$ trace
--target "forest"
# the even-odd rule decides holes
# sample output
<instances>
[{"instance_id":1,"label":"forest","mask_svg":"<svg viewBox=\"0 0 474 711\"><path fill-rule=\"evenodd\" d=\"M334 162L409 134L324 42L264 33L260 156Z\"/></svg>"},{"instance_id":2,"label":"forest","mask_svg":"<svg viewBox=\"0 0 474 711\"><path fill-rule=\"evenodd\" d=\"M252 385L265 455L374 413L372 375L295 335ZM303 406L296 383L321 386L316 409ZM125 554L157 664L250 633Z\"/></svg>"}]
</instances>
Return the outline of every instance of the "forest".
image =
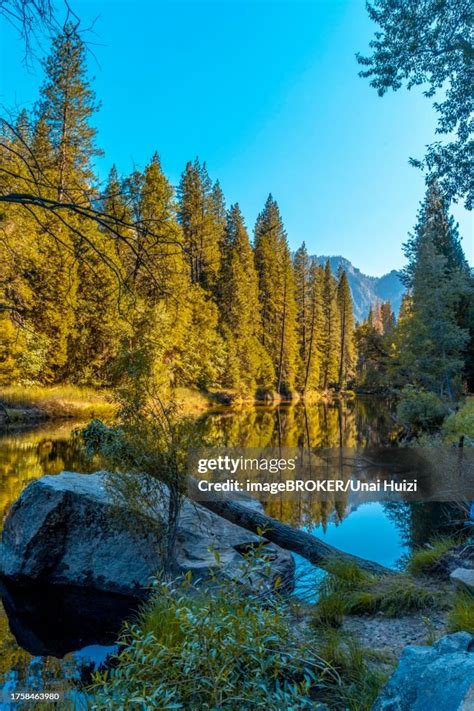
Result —
<instances>
[{"instance_id":1,"label":"forest","mask_svg":"<svg viewBox=\"0 0 474 711\"><path fill-rule=\"evenodd\" d=\"M198 159L187 162L176 190L169 182L156 152L144 169L122 177L114 167L101 190L93 159L99 155L93 116L99 106L88 78L85 43L71 23L55 36L50 55L43 63L44 80L33 112L20 111L13 121L2 120L1 192L11 197L2 203L0 249L1 299L0 384L66 384L110 387L117 376L117 364L131 352L145 351L161 388L196 388L205 392L227 392L240 398L290 399L299 394L357 389L374 392L411 385L433 393L442 400L454 402L472 382L472 282L448 201L435 178L429 183L414 230L405 246L408 263L402 276L407 290L399 316L394 314L389 303L376 303L364 322L355 324L348 278L342 269L334 276L328 264L320 266L310 257L304 244L292 255L279 206L270 193L259 215L251 238L238 204L227 207L220 183L210 178L205 164Z\"/></svg>"}]
</instances>

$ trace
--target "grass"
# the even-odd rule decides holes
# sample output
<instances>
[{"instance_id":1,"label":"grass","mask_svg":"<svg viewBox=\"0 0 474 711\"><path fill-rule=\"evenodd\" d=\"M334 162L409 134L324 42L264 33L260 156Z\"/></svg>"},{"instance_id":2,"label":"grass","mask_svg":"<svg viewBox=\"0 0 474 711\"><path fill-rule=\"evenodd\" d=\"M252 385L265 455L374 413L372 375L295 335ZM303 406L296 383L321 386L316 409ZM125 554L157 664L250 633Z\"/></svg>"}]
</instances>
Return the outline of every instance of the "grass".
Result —
<instances>
[{"instance_id":1,"label":"grass","mask_svg":"<svg viewBox=\"0 0 474 711\"><path fill-rule=\"evenodd\" d=\"M19 423L34 419L70 418L87 419L97 417L104 418L112 416L116 410L116 406L111 400L109 393L99 390L71 385L59 385L57 386L13 386L0 388L0 401L5 407L11 422Z\"/></svg>"},{"instance_id":2,"label":"grass","mask_svg":"<svg viewBox=\"0 0 474 711\"><path fill-rule=\"evenodd\" d=\"M446 536L433 539L427 546L416 550L411 555L407 565L407 569L410 574L416 576L432 574L435 571L440 559L448 552L459 544L459 537Z\"/></svg>"},{"instance_id":3,"label":"grass","mask_svg":"<svg viewBox=\"0 0 474 711\"><path fill-rule=\"evenodd\" d=\"M319 632L316 642L316 650L319 656L329 664L338 675L338 684L327 683L323 688L323 700L331 708L343 709L349 711L370 711L383 686L387 681L392 669L372 651L364 649L352 636L343 635L335 630L322 628Z\"/></svg>"},{"instance_id":4,"label":"grass","mask_svg":"<svg viewBox=\"0 0 474 711\"><path fill-rule=\"evenodd\" d=\"M454 599L454 603L448 617L448 628L450 632L465 631L474 635L474 596L470 591L458 590Z\"/></svg>"},{"instance_id":5,"label":"grass","mask_svg":"<svg viewBox=\"0 0 474 711\"><path fill-rule=\"evenodd\" d=\"M209 409L212 404L209 397L205 394L196 389L179 387L174 391L174 395L178 409L183 414L198 414Z\"/></svg>"},{"instance_id":6,"label":"grass","mask_svg":"<svg viewBox=\"0 0 474 711\"><path fill-rule=\"evenodd\" d=\"M396 617L432 608L443 608L446 604L446 596L440 591L431 589L413 580L409 576L402 574L391 576L373 576L363 571L353 564L338 561L329 564L327 569L329 573L320 586L318 603L314 607L313 624L334 627L340 626L345 615L372 615L380 612L389 617Z\"/></svg>"}]
</instances>

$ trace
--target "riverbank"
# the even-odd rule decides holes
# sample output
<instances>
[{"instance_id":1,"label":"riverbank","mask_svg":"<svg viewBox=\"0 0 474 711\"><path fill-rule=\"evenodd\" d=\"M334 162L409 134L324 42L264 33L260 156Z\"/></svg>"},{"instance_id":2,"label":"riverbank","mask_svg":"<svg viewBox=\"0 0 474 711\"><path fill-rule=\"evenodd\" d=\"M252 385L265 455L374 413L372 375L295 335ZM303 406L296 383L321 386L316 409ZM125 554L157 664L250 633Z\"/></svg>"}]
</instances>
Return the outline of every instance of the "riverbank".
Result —
<instances>
[{"instance_id":1,"label":"riverbank","mask_svg":"<svg viewBox=\"0 0 474 711\"><path fill-rule=\"evenodd\" d=\"M105 391L68 385L60 386L32 386L28 387L16 386L0 388L0 427L6 427L33 423L49 420L71 419L80 420L87 420L96 417L107 419L115 414L117 407L113 401L110 393Z\"/></svg>"},{"instance_id":2,"label":"riverbank","mask_svg":"<svg viewBox=\"0 0 474 711\"><path fill-rule=\"evenodd\" d=\"M72 385L57 385L55 386L12 386L0 388L0 430L8 427L34 424L41 421L66 419L87 420L95 418L110 419L116 414L118 407L110 391ZM286 398L275 391L269 391L253 394L245 394L230 390L219 390L201 391L190 388L176 388L175 397L177 408L185 415L192 416L202 414L215 408L230 407L278 406L284 404L294 404L300 401L310 404L321 402L330 403L339 399L350 399L355 396L352 392L312 391L302 395L295 392Z\"/></svg>"}]
</instances>

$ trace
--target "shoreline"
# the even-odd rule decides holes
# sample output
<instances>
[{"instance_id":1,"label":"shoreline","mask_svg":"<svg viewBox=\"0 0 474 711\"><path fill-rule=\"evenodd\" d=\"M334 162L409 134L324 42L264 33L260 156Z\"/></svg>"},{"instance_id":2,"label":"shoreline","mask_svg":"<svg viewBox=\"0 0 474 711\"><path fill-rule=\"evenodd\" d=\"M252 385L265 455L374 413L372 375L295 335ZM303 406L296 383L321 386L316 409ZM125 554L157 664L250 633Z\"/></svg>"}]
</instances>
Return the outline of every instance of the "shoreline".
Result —
<instances>
[{"instance_id":1,"label":"shoreline","mask_svg":"<svg viewBox=\"0 0 474 711\"><path fill-rule=\"evenodd\" d=\"M0 388L0 432L19 427L38 424L50 421L75 420L82 420L113 417L117 410L117 405L112 401L110 392L77 387L68 385L66 386L41 386ZM180 388L176 392L177 405L184 415L197 415L223 408L239 409L249 407L268 407L291 406L301 402L308 404L325 403L329 404L337 401L354 399L358 394L353 391L310 391L305 394L292 393L288 396L283 396L276 392L270 391L254 395L247 395L225 390L205 392L196 389Z\"/></svg>"}]
</instances>

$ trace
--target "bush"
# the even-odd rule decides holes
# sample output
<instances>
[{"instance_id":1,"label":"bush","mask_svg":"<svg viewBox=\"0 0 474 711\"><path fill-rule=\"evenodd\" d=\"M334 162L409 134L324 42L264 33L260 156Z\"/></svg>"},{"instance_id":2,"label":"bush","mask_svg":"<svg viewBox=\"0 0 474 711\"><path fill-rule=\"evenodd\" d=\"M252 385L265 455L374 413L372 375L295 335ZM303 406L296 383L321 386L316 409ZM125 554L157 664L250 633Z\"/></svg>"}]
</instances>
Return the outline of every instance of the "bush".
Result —
<instances>
[{"instance_id":1,"label":"bush","mask_svg":"<svg viewBox=\"0 0 474 711\"><path fill-rule=\"evenodd\" d=\"M210 590L197 589L186 579L182 584L159 581L153 598L142 611L136 624L126 627L120 642L121 650L116 659L115 668L95 675L94 679L92 708L128 709L141 708L178 709L263 709L276 711L285 708L314 709L312 697L316 686L335 676L331 668L315 655L301 633L296 636L288 607L279 599L245 594L235 583L221 582Z\"/></svg>"},{"instance_id":2,"label":"bush","mask_svg":"<svg viewBox=\"0 0 474 711\"><path fill-rule=\"evenodd\" d=\"M396 414L397 422L405 428L409 434L418 434L424 432L432 432L439 428L447 414L447 410L446 406L434 393L422 390L418 390L412 386L408 386L403 389L401 393L401 398L398 404Z\"/></svg>"},{"instance_id":3,"label":"bush","mask_svg":"<svg viewBox=\"0 0 474 711\"><path fill-rule=\"evenodd\" d=\"M460 543L459 538L446 536L434 539L425 547L417 549L412 553L408 561L407 568L412 575L420 575L429 574L435 572L439 561L447 552Z\"/></svg>"},{"instance_id":4,"label":"bush","mask_svg":"<svg viewBox=\"0 0 474 711\"><path fill-rule=\"evenodd\" d=\"M460 438L463 437L468 440L465 444L470 444L474 446L474 398L469 398L460 408L457 412L452 413L448 416L443 424L442 429L443 437L446 442L454 443L458 443Z\"/></svg>"}]
</instances>

